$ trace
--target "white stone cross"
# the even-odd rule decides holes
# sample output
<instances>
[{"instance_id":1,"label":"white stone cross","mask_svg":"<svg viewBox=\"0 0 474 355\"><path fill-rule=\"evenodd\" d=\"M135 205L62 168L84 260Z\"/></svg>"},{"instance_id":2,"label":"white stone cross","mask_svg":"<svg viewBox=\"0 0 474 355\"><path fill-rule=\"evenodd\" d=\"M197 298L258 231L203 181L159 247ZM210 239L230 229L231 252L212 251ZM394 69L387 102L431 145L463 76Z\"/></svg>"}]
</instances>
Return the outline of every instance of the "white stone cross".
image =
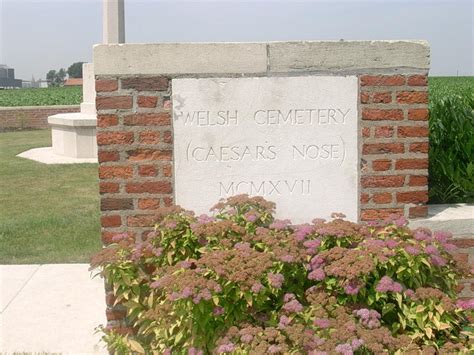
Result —
<instances>
[{"instance_id":1,"label":"white stone cross","mask_svg":"<svg viewBox=\"0 0 474 355\"><path fill-rule=\"evenodd\" d=\"M103 0L103 43L106 44L121 43L125 43L125 30L124 7L124 0Z\"/></svg>"}]
</instances>

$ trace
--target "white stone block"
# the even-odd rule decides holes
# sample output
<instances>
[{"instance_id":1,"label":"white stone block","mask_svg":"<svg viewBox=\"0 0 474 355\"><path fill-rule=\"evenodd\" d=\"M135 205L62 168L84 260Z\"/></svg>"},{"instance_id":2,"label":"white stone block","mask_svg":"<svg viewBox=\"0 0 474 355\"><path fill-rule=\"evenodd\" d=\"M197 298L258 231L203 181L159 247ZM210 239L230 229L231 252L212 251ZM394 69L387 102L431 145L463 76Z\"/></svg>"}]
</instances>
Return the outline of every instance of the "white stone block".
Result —
<instances>
[{"instance_id":1,"label":"white stone block","mask_svg":"<svg viewBox=\"0 0 474 355\"><path fill-rule=\"evenodd\" d=\"M81 112L90 115L96 115L95 100L96 95L95 86L94 67L93 63L83 63L83 101L81 104Z\"/></svg>"},{"instance_id":2,"label":"white stone block","mask_svg":"<svg viewBox=\"0 0 474 355\"><path fill-rule=\"evenodd\" d=\"M309 222L316 217L328 218L332 212L344 212L350 220L358 220L358 121L357 116L358 82L355 76L304 76L298 77L180 79L172 80L173 94L173 109L175 188L176 204L203 214L221 198L244 193L259 195L277 203L277 217L291 219L293 223Z\"/></svg>"},{"instance_id":3,"label":"white stone block","mask_svg":"<svg viewBox=\"0 0 474 355\"><path fill-rule=\"evenodd\" d=\"M57 114L48 118L48 122L51 126L52 134L53 153L58 155L76 158L97 158L96 128L97 122L95 115L87 115L80 113L70 113L68 114Z\"/></svg>"}]
</instances>

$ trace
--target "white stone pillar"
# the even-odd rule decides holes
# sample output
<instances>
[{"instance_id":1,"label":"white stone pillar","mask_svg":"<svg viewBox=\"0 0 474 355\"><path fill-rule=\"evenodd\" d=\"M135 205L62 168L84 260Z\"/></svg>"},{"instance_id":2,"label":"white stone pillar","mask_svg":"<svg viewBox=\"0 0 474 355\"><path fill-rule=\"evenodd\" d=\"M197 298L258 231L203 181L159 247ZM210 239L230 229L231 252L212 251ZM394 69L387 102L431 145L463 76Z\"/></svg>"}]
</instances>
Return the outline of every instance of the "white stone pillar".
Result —
<instances>
[{"instance_id":1,"label":"white stone pillar","mask_svg":"<svg viewBox=\"0 0 474 355\"><path fill-rule=\"evenodd\" d=\"M103 0L103 43L106 44L121 43L125 43L125 30L124 7L124 0Z\"/></svg>"}]
</instances>

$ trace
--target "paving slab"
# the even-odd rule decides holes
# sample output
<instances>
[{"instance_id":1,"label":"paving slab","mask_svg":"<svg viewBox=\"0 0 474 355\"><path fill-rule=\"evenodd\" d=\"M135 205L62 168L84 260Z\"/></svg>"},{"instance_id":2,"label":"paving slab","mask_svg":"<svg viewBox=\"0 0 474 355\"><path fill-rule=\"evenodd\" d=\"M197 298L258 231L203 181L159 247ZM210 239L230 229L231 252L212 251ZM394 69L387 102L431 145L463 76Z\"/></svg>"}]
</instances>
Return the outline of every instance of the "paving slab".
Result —
<instances>
[{"instance_id":1,"label":"paving slab","mask_svg":"<svg viewBox=\"0 0 474 355\"><path fill-rule=\"evenodd\" d=\"M0 265L0 315L5 310L15 297L27 283L34 274L39 268L39 265Z\"/></svg>"},{"instance_id":2,"label":"paving slab","mask_svg":"<svg viewBox=\"0 0 474 355\"><path fill-rule=\"evenodd\" d=\"M41 352L71 354L107 354L105 346L100 339L100 333L95 333L95 329L98 325L106 323L105 314L105 293L102 279L98 278L92 279L87 264L58 264L54 265L36 265L37 269L27 282L21 286L19 292L8 291L12 298L0 316L0 353L26 352L37 353ZM26 269L31 271L34 266L12 266L2 268L4 276L6 271L20 276L7 279L18 290L18 279L27 275ZM5 276L2 280L2 288L11 288Z\"/></svg>"},{"instance_id":3,"label":"paving slab","mask_svg":"<svg viewBox=\"0 0 474 355\"><path fill-rule=\"evenodd\" d=\"M48 164L69 164L92 163L96 163L98 162L97 158L77 158L62 156L54 153L52 147L44 147L40 148L35 148L21 153L16 156L36 161L41 163Z\"/></svg>"}]
</instances>

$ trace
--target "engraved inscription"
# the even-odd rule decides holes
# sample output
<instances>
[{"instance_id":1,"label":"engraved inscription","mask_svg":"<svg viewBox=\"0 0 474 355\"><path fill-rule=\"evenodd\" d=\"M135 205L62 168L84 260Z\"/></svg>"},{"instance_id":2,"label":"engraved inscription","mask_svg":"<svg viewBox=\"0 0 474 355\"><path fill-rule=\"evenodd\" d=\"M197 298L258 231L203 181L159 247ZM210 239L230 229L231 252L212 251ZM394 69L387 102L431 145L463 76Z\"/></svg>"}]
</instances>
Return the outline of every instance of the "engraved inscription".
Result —
<instances>
[{"instance_id":1,"label":"engraved inscription","mask_svg":"<svg viewBox=\"0 0 474 355\"><path fill-rule=\"evenodd\" d=\"M357 77L312 76L304 77L172 79L173 109L175 192L176 204L203 214L219 199L239 194L264 196L277 204L277 217L291 218L294 223L308 222L317 217L328 218L332 212L342 212L355 221L358 213L358 183L357 102L358 82Z\"/></svg>"}]
</instances>

